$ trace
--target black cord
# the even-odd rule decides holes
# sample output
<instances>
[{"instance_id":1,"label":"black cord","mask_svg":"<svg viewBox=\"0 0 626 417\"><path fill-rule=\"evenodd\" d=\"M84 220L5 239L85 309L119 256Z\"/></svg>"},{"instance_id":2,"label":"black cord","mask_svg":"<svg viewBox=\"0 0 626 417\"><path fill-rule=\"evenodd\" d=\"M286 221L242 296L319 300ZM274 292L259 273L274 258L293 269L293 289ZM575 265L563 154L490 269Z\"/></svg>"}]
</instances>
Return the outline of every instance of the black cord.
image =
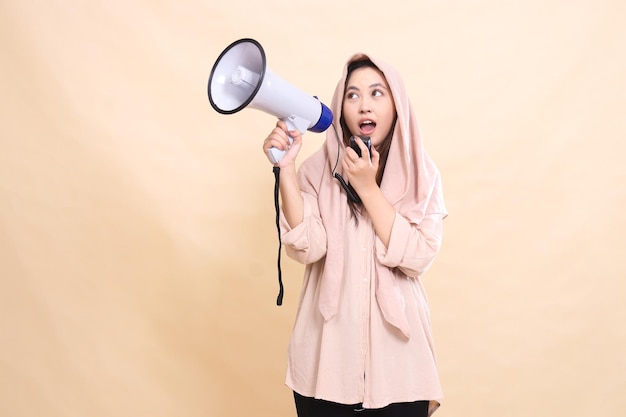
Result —
<instances>
[{"instance_id":1,"label":"black cord","mask_svg":"<svg viewBox=\"0 0 626 417\"><path fill-rule=\"evenodd\" d=\"M350 184L345 182L345 181L341 175L335 172L334 176L340 183L342 187L346 192L348 198L355 203L360 203L362 202L360 198L357 193Z\"/></svg>"},{"instance_id":2,"label":"black cord","mask_svg":"<svg viewBox=\"0 0 626 417\"><path fill-rule=\"evenodd\" d=\"M340 152L341 147L340 149L341 142L336 128L334 124L332 124L333 129L337 138L337 156L335 164L332 171L334 177L336 174L336 169L338 165Z\"/></svg>"},{"instance_id":3,"label":"black cord","mask_svg":"<svg viewBox=\"0 0 626 417\"><path fill-rule=\"evenodd\" d=\"M342 187L345 191L347 195L348 199L355 203L359 204L362 202L360 198L352 186L344 180L342 176L335 171L338 165L340 152L340 148L341 142L336 128L333 123L332 126L335 132L337 139L337 157L335 165L332 169L333 177L337 179Z\"/></svg>"},{"instance_id":4,"label":"black cord","mask_svg":"<svg viewBox=\"0 0 626 417\"><path fill-rule=\"evenodd\" d=\"M279 242L277 262L278 271L279 293L277 299L277 304L279 307L282 303L284 292L284 288L282 280L281 257L282 242L280 229L279 188L279 181L280 167L274 166L273 171L275 179L274 196L274 202L276 214L275 220L278 234L278 238Z\"/></svg>"}]
</instances>

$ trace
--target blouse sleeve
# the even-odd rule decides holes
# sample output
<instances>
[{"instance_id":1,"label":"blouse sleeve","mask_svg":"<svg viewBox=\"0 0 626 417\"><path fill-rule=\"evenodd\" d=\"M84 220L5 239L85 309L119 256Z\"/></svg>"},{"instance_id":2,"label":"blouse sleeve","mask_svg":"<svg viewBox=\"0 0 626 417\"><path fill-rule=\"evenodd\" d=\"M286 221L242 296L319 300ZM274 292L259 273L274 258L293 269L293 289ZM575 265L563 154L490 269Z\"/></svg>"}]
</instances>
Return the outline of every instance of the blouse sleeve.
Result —
<instances>
[{"instance_id":1,"label":"blouse sleeve","mask_svg":"<svg viewBox=\"0 0 626 417\"><path fill-rule=\"evenodd\" d=\"M441 249L443 226L443 214L429 214L418 224L412 223L396 212L388 247L386 247L380 239L376 237L376 251L378 260L384 265L390 268L398 268L409 277L417 277L427 270Z\"/></svg>"},{"instance_id":2,"label":"blouse sleeve","mask_svg":"<svg viewBox=\"0 0 626 417\"><path fill-rule=\"evenodd\" d=\"M327 245L326 232L322 223L317 203L317 199L312 195L308 193L302 192L304 203L303 221L294 228L290 227L282 211L280 213L281 238L288 256L303 264L309 264L317 261L323 257L326 253Z\"/></svg>"}]
</instances>

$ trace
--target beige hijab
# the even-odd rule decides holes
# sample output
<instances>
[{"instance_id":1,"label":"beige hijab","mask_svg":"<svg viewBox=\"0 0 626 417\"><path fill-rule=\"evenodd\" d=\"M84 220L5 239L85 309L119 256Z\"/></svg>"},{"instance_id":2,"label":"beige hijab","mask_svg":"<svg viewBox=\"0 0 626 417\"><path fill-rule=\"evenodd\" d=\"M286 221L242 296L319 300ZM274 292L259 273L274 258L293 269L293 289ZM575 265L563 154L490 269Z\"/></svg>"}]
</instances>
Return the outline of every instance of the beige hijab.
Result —
<instances>
[{"instance_id":1,"label":"beige hijab","mask_svg":"<svg viewBox=\"0 0 626 417\"><path fill-rule=\"evenodd\" d=\"M334 167L342 175L341 163L336 165L337 158L342 159L344 151L342 140L343 134L340 119L348 66L352 62L369 58L383 73L392 92L397 113L397 120L381 186L382 192L398 213L417 226L427 214L447 215L443 199L439 171L423 148L419 128L401 76L394 68L382 61L363 54L355 54L347 62L334 94L331 106L334 116L333 127L328 130L324 146L302 164L300 171L300 185L302 190L317 196L321 218L325 226L327 235L327 253L324 260L323 273L321 280L319 308L326 321L336 314L342 286L344 214L348 210L346 194L333 174ZM376 299L386 321L400 330L406 337L410 337L409 326L395 290L396 280L403 278L400 273L376 262L377 283Z\"/></svg>"}]
</instances>

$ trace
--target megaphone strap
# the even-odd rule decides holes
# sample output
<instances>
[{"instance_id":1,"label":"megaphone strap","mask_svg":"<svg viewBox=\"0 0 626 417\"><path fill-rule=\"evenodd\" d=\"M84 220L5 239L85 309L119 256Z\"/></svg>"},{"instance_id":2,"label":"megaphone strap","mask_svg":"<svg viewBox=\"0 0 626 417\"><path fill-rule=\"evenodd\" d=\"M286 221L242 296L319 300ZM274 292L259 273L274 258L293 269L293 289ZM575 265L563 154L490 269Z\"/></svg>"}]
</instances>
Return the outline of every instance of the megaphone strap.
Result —
<instances>
[{"instance_id":1,"label":"megaphone strap","mask_svg":"<svg viewBox=\"0 0 626 417\"><path fill-rule=\"evenodd\" d=\"M282 241L281 236L280 226L279 191L279 181L280 167L274 166L273 171L275 179L274 196L274 201L276 216L275 218L278 235L279 244L278 248L277 265L278 271L279 293L277 299L277 304L278 306L282 305L284 290L282 279L281 260Z\"/></svg>"}]
</instances>

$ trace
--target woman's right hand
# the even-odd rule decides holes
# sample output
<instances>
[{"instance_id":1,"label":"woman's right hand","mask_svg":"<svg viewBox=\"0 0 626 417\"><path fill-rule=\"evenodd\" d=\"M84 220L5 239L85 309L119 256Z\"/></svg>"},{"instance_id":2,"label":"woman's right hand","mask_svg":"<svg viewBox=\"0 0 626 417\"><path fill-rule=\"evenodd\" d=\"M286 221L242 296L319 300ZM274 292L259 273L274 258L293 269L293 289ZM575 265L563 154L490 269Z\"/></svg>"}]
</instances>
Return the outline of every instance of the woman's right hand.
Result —
<instances>
[{"instance_id":1,"label":"woman's right hand","mask_svg":"<svg viewBox=\"0 0 626 417\"><path fill-rule=\"evenodd\" d=\"M278 164L273 164L282 168L289 165L295 165L295 160L301 148L302 135L298 130L288 131L288 127L284 121L280 120L276 124L276 126L264 141L263 144L263 149L265 154L271 162L272 162L269 156L269 151L272 147L286 152ZM290 136L294 140L290 143Z\"/></svg>"}]
</instances>

